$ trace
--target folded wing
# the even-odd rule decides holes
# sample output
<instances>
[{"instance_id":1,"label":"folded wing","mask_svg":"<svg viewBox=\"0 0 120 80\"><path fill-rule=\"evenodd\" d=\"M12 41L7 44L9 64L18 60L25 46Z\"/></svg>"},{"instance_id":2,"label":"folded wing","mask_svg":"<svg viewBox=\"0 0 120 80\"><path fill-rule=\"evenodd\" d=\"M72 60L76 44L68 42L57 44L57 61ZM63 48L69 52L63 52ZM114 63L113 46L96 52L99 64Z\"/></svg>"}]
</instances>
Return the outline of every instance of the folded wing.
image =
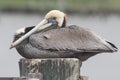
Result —
<instances>
[{"instance_id":1,"label":"folded wing","mask_svg":"<svg viewBox=\"0 0 120 80\"><path fill-rule=\"evenodd\" d=\"M117 49L114 44L110 43L111 42L105 41L105 40L98 36L90 30L88 29L87 29L73 25L63 28L57 29L53 29L48 31L36 33L30 36L29 40L32 46L33 46L39 49L53 50L60 51L69 51L67 50L78 52L112 52L117 51Z\"/></svg>"}]
</instances>

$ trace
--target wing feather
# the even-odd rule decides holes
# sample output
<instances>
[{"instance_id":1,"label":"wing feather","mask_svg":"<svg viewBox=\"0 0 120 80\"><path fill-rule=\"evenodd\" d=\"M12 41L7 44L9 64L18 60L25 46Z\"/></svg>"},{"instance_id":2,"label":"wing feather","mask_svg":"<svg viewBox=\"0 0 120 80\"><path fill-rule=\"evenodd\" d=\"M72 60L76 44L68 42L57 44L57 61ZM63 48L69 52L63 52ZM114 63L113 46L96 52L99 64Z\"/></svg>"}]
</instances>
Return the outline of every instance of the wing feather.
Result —
<instances>
[{"instance_id":1,"label":"wing feather","mask_svg":"<svg viewBox=\"0 0 120 80\"><path fill-rule=\"evenodd\" d=\"M85 28L80 27L73 25L63 28L57 29L53 29L45 32L41 32L34 34L30 36L29 40L32 46L33 46L40 49L55 50L62 50L60 51L65 50L63 51L68 50L82 52L106 52L111 51L111 50L108 45L106 41L102 39L90 30Z\"/></svg>"}]
</instances>

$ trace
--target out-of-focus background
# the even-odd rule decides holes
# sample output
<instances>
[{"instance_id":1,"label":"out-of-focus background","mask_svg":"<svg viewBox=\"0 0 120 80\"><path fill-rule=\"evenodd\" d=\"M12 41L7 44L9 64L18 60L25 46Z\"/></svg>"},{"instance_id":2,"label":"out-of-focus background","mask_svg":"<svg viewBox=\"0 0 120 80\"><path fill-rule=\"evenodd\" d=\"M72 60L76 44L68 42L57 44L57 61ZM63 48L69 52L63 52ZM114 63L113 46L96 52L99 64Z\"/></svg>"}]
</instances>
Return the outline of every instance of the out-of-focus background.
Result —
<instances>
[{"instance_id":1,"label":"out-of-focus background","mask_svg":"<svg viewBox=\"0 0 120 80\"><path fill-rule=\"evenodd\" d=\"M74 24L83 27L89 28L101 36L108 40L112 42L119 48L120 46L120 0L0 0L0 77L18 77L19 75L19 69L18 62L21 57L16 51L15 49L9 50L9 47L13 39L14 32L18 29L24 27L26 27L38 24L44 17L45 14L49 11L53 9L57 9L62 11L68 14L68 25ZM97 55L89 59L88 61L84 62L81 70L81 74L84 75L89 76L89 80L120 80L120 56L119 51L116 53L112 53L108 54L106 53Z\"/></svg>"},{"instance_id":2,"label":"out-of-focus background","mask_svg":"<svg viewBox=\"0 0 120 80\"><path fill-rule=\"evenodd\" d=\"M45 13L50 10L53 9L58 9L63 10L69 13L83 13L87 14L100 13L120 13L120 1L118 0L0 0L0 10L3 11L7 11L7 12L11 11L15 12L13 11L20 12L26 12L30 13L29 12L33 13L36 12L34 13L38 12L36 13L40 12L39 13L43 12Z\"/></svg>"}]
</instances>

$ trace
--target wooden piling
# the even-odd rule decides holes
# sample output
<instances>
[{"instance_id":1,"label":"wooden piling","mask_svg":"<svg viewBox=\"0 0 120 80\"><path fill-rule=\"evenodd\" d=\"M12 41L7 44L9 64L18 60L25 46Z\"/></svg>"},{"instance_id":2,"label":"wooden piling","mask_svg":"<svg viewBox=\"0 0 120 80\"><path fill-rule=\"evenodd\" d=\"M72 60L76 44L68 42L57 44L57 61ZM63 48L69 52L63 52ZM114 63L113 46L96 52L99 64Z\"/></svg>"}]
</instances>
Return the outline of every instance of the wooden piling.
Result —
<instances>
[{"instance_id":1,"label":"wooden piling","mask_svg":"<svg viewBox=\"0 0 120 80\"><path fill-rule=\"evenodd\" d=\"M27 77L31 75L29 74L36 73L41 74L37 77L41 79L39 80L79 80L80 76L80 69L82 62L75 58L48 58L44 59L22 59L19 61L20 73L20 77Z\"/></svg>"}]
</instances>

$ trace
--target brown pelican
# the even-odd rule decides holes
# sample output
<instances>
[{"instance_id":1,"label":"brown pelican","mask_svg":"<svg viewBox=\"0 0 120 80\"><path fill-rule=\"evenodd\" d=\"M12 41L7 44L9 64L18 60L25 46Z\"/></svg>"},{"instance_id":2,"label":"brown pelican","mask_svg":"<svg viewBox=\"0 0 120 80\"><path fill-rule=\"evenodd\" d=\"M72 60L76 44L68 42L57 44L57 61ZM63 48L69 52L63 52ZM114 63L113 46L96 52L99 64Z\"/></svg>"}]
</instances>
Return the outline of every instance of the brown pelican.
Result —
<instances>
[{"instance_id":1,"label":"brown pelican","mask_svg":"<svg viewBox=\"0 0 120 80\"><path fill-rule=\"evenodd\" d=\"M85 28L74 25L66 26L66 15L62 12L57 10L53 10L49 12L48 12L43 20L36 26L29 27L23 28L17 31L14 38L14 42L12 43L11 48L16 47L17 50L23 57L31 59L34 58L62 58L73 57L78 58L83 61L94 55L95 55L99 53L110 52L115 52L118 50L116 46L110 42L109 42L104 39L103 39L90 30Z\"/></svg>"}]
</instances>

